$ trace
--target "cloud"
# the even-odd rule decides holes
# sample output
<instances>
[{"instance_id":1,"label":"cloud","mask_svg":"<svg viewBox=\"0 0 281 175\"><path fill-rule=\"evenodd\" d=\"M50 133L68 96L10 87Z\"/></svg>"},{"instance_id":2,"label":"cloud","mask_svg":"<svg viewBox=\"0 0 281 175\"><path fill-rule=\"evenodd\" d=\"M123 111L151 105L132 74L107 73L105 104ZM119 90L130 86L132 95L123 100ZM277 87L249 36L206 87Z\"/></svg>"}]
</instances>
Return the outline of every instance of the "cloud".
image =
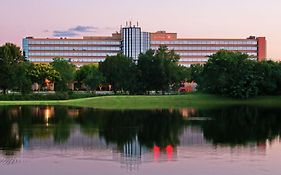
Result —
<instances>
[{"instance_id":1,"label":"cloud","mask_svg":"<svg viewBox=\"0 0 281 175\"><path fill-rule=\"evenodd\" d=\"M77 32L86 33L90 32L94 32L99 29L98 27L86 26L77 26L73 28L68 29L70 30L69 31Z\"/></svg>"},{"instance_id":2,"label":"cloud","mask_svg":"<svg viewBox=\"0 0 281 175\"><path fill-rule=\"evenodd\" d=\"M71 31L67 31L69 30L65 31L53 31L53 36L56 37L72 37L79 36L79 34L75 32Z\"/></svg>"},{"instance_id":3,"label":"cloud","mask_svg":"<svg viewBox=\"0 0 281 175\"><path fill-rule=\"evenodd\" d=\"M78 25L78 26L70 28L67 30L57 30L53 31L53 36L56 37L71 37L80 36L80 34L87 33L91 33L98 32L96 31L100 29L98 27L88 26L82 26Z\"/></svg>"},{"instance_id":4,"label":"cloud","mask_svg":"<svg viewBox=\"0 0 281 175\"><path fill-rule=\"evenodd\" d=\"M114 31L117 29L113 27L105 27L99 28L101 27L88 26L84 26L79 25L70 28L66 30L57 30L53 31L53 36L56 37L72 37L81 36L82 34L89 33L97 33L107 31Z\"/></svg>"}]
</instances>

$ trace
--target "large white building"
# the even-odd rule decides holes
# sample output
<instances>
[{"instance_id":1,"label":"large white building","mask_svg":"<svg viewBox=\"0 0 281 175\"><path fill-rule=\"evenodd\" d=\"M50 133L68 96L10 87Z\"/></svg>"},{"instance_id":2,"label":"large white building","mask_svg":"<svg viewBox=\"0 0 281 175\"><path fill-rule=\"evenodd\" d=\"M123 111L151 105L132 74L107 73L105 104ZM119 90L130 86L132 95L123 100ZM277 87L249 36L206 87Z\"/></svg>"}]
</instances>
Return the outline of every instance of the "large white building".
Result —
<instances>
[{"instance_id":1,"label":"large white building","mask_svg":"<svg viewBox=\"0 0 281 175\"><path fill-rule=\"evenodd\" d=\"M113 33L112 36L96 36L84 37L79 39L67 38L41 38L27 37L23 39L23 49L25 57L32 62L39 63L47 63L52 62L53 58L59 57L68 59L73 63L78 66L91 63L97 63L104 60L108 56L112 56L121 53L135 60L137 60L139 54L145 52L149 49L156 49L161 45L166 45L170 49L174 49L176 53L180 55L180 59L179 64L189 66L192 64L200 64L204 63L208 60L208 56L222 49L232 51L237 51L249 54L252 59L260 61L266 59L266 37L256 37L252 36L245 39L226 39L212 38L214 39L206 38L202 39L188 38L178 38L176 33L168 33L164 31L160 31L154 33L142 32L141 27L130 24L121 28L119 32Z\"/></svg>"}]
</instances>

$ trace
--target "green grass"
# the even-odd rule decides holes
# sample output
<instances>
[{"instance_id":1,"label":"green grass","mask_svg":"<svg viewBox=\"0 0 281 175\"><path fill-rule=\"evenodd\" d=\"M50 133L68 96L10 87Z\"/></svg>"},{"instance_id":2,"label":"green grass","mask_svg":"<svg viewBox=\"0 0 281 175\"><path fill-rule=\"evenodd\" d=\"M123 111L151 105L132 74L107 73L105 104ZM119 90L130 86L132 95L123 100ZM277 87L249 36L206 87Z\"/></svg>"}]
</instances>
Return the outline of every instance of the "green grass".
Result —
<instances>
[{"instance_id":1,"label":"green grass","mask_svg":"<svg viewBox=\"0 0 281 175\"><path fill-rule=\"evenodd\" d=\"M0 101L0 105L60 105L67 106L86 107L90 107L102 109L155 109L184 108L188 107L203 108L231 105L250 105L270 107L281 107L281 96L271 97L270 96L264 97L260 97L248 100L240 100L217 96L198 93L192 93L186 95L152 96L107 96L87 98L77 99L72 100L50 101Z\"/></svg>"}]
</instances>

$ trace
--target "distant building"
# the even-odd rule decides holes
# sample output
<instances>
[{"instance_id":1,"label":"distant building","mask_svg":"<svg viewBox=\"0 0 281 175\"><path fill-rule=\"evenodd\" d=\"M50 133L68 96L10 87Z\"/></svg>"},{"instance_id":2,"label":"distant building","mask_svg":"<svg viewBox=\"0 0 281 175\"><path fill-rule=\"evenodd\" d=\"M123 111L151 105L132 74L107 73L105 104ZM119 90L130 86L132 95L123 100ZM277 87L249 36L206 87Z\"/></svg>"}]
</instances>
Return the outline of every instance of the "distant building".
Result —
<instances>
[{"instance_id":1,"label":"distant building","mask_svg":"<svg viewBox=\"0 0 281 175\"><path fill-rule=\"evenodd\" d=\"M91 63L97 63L104 60L108 54L108 56L112 56L121 53L135 60L137 60L139 54L145 52L149 49L156 49L161 45L166 45L170 49L174 49L176 53L180 55L180 59L179 64L186 66L190 66L192 64L203 64L208 60L208 56L222 49L230 51L237 51L249 54L251 59L261 61L266 59L266 37L256 37L252 36L246 39L208 39L177 38L177 33L168 33L164 31L160 31L153 33L143 32L139 26L131 25L131 23L120 29L120 32L113 33L112 36L87 36L79 39L59 38L41 38L27 37L23 39L23 49L25 57L32 62L39 63L47 63L52 62L53 58L62 57L70 60L74 64L78 66Z\"/></svg>"}]
</instances>

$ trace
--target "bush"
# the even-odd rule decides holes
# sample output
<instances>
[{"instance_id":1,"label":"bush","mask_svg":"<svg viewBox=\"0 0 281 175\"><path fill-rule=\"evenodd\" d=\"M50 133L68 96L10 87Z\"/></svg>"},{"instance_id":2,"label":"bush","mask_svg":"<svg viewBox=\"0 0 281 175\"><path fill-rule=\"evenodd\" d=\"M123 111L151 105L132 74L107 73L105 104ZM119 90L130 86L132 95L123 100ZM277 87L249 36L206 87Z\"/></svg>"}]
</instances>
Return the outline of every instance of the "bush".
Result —
<instances>
[{"instance_id":1,"label":"bush","mask_svg":"<svg viewBox=\"0 0 281 175\"><path fill-rule=\"evenodd\" d=\"M0 101L30 101L34 100L38 101L49 100L62 100L75 99L92 97L97 96L93 93L83 93L65 92L58 92L54 93L45 93L43 94L35 93L23 95L21 94L14 94L0 95Z\"/></svg>"}]
</instances>

